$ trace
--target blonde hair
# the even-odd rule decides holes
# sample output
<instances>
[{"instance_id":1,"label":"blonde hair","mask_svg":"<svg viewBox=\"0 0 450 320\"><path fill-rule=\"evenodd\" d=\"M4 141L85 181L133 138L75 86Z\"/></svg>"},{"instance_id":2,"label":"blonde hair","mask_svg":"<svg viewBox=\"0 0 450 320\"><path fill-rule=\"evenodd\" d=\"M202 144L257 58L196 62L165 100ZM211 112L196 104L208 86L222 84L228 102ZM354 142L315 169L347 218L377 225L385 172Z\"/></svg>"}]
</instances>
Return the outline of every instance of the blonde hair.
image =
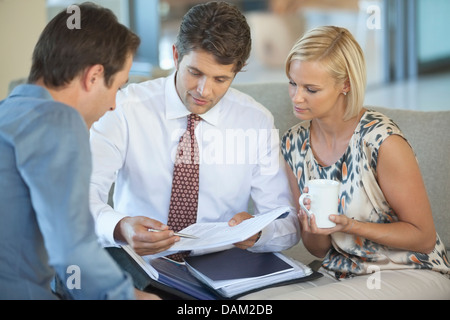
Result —
<instances>
[{"instance_id":1,"label":"blonde hair","mask_svg":"<svg viewBox=\"0 0 450 320\"><path fill-rule=\"evenodd\" d=\"M366 66L363 51L353 36L347 29L333 26L325 26L313 29L304 34L304 36L298 40L289 53L286 63L286 73L289 79L290 66L291 62L296 60L321 62L325 67L331 76L335 79L337 84L343 83L348 80L350 84L350 91L347 95L347 107L344 116L344 120L348 120L357 115L363 107L366 84Z\"/></svg>"}]
</instances>

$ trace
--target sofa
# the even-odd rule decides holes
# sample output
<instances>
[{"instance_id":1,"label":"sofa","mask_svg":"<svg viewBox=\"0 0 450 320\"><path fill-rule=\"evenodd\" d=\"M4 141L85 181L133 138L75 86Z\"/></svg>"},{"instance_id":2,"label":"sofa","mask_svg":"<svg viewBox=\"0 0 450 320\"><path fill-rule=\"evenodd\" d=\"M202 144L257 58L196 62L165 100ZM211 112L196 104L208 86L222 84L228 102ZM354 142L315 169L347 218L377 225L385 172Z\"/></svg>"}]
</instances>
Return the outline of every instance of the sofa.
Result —
<instances>
[{"instance_id":1,"label":"sofa","mask_svg":"<svg viewBox=\"0 0 450 320\"><path fill-rule=\"evenodd\" d=\"M427 112L395 109L367 106L369 108L377 110L385 114L395 121L403 132L415 151L424 180L431 203L433 216L437 231L445 245L448 253L450 249L450 135L448 131L448 123L450 123L450 111ZM292 106L288 93L288 81L280 83L236 84L232 86L253 97L271 111L274 117L276 127L280 132L280 136L290 128L300 121L293 115ZM283 253L307 265L317 259L308 252L301 242Z\"/></svg>"}]
</instances>

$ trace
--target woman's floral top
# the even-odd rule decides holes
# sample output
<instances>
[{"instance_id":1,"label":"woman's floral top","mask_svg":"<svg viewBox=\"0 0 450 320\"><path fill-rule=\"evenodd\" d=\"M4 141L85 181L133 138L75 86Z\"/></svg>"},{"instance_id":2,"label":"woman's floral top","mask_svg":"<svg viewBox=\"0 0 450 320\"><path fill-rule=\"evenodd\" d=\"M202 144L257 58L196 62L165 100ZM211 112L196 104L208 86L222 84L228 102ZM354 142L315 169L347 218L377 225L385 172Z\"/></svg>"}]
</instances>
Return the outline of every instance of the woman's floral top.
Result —
<instances>
[{"instance_id":1,"label":"woman's floral top","mask_svg":"<svg viewBox=\"0 0 450 320\"><path fill-rule=\"evenodd\" d=\"M310 179L331 179L341 182L339 213L360 221L379 223L391 223L399 220L387 201L377 181L377 170L378 151L384 140L394 134L404 138L403 134L395 123L384 115L378 112L367 110L361 119L354 133L344 154L335 164L325 167L319 164L314 157L310 144L310 121L305 121L295 126L286 132L282 139L282 154L297 178L299 188L301 192ZM436 247L430 254L425 254L391 248L357 236L339 232L331 235L332 241L332 247L321 264L328 270L333 272L336 278L345 278L367 273L371 273L376 270L413 268L420 269L429 269L450 275L450 265L445 248L438 235L436 235Z\"/></svg>"}]
</instances>

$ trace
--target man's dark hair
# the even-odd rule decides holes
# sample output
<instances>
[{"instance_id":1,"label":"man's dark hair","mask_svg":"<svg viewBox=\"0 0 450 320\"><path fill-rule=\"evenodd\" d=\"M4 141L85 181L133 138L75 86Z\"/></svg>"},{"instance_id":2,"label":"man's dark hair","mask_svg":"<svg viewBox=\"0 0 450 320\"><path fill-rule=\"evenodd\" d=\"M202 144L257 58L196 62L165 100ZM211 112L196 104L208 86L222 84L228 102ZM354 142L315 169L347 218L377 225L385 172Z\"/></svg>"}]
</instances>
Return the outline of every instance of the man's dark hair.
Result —
<instances>
[{"instance_id":1,"label":"man's dark hair","mask_svg":"<svg viewBox=\"0 0 450 320\"><path fill-rule=\"evenodd\" d=\"M80 29L69 28L67 22L72 15L65 10L61 12L49 22L42 33L34 50L31 69L28 82L33 84L41 78L46 86L56 88L66 85L89 67L99 64L104 67L104 73L105 85L109 88L112 84L114 75L123 69L128 56L135 54L140 44L140 38L119 22L111 10L99 6L92 3L84 3L80 5Z\"/></svg>"},{"instance_id":2,"label":"man's dark hair","mask_svg":"<svg viewBox=\"0 0 450 320\"><path fill-rule=\"evenodd\" d=\"M250 29L244 16L237 7L225 2L207 2L209 3L196 5L189 10L183 18L177 39L176 45L179 55L179 61L193 50L203 50L214 55L218 63L225 65L235 64L234 72L237 73L245 66L251 50L251 36Z\"/></svg>"}]
</instances>

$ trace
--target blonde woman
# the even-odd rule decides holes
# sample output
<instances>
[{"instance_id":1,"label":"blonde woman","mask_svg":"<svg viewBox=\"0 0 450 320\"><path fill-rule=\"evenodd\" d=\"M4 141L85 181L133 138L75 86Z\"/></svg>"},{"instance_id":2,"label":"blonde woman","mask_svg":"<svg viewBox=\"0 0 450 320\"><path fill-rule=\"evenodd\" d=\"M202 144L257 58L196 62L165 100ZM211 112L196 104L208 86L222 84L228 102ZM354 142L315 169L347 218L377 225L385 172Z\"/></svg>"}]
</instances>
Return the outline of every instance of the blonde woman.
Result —
<instances>
[{"instance_id":1,"label":"blonde woman","mask_svg":"<svg viewBox=\"0 0 450 320\"><path fill-rule=\"evenodd\" d=\"M440 287L433 290L436 298L450 298L449 262L444 246L436 233L429 201L414 152L396 124L381 113L363 108L366 79L366 68L362 50L348 30L336 27L320 27L307 32L294 46L287 59L286 72L289 79L289 92L293 105L294 113L302 122L289 130L282 138L282 151L289 170L291 188L296 199L307 190L307 181L314 179L331 179L341 182L340 193L339 215L332 215L328 218L336 223L336 227L329 229L319 229L316 225L314 215L309 219L304 211L298 207L298 216L302 231L302 240L306 248L314 255L323 259L322 269L333 276L320 282L342 287L337 291L330 290L329 285L290 294L285 298L337 298L348 297L359 298L388 297L425 298L422 294L427 292L421 285L436 283ZM381 271L378 275L387 290L370 290L366 280L373 271Z\"/></svg>"}]
</instances>

